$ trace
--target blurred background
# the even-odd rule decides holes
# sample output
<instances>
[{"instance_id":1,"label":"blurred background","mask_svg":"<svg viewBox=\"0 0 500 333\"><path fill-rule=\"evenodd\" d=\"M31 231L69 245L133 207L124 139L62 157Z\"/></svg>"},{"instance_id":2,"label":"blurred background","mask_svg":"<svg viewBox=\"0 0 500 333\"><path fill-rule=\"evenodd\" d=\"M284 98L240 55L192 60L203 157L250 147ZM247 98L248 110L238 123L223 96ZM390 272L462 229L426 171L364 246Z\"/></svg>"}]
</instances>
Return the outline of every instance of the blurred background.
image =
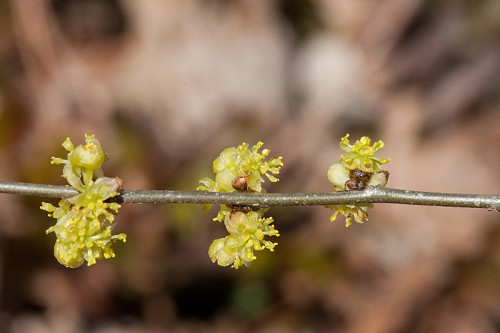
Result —
<instances>
[{"instance_id":1,"label":"blurred background","mask_svg":"<svg viewBox=\"0 0 500 333\"><path fill-rule=\"evenodd\" d=\"M0 179L62 185L61 168L50 164L50 156L65 156L61 144L67 136L81 144L85 132L97 135L110 159L104 166L105 176L123 178L125 188L194 190L200 178L212 176L211 163L223 148L263 140L273 156L282 155L285 163L278 183L266 185L269 192L312 192L331 191L325 172L339 157L338 141L348 132L353 140L365 135L387 142L379 157L391 157L389 187L428 191L494 194L500 192L500 2L496 0L252 0L2 0L0 4ZM260 252L253 266L236 270L213 265L206 254L211 241L227 234L222 224L211 222L216 210L206 213L197 205L126 205L119 211L117 231L129 234L127 244L115 244L117 258L72 270L59 265L52 254L55 237L44 232L54 222L38 207L43 199L0 194L0 332L271 332L496 332L500 330L500 214L476 209L375 205L369 222L346 229L342 220L329 224L330 211L321 207L274 208L269 212L281 234L275 253Z\"/></svg>"}]
</instances>

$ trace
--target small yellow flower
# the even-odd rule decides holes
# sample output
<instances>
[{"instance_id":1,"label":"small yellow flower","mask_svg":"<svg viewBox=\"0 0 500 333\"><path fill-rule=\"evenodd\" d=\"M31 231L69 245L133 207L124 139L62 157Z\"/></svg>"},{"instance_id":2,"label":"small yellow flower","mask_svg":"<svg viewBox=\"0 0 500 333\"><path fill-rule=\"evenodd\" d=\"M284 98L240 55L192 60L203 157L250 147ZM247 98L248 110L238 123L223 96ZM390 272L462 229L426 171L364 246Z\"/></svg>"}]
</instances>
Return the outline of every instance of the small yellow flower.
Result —
<instances>
[{"instance_id":1,"label":"small yellow flower","mask_svg":"<svg viewBox=\"0 0 500 333\"><path fill-rule=\"evenodd\" d=\"M341 155L341 159L338 162L331 165L327 173L328 180L333 184L336 191L353 190L363 190L368 186L376 186L383 187L386 185L389 175L387 171L382 170L381 165L388 163L391 159L383 159L373 156L375 152L384 147L384 142L380 140L371 146L371 139L365 136L358 140L352 145L348 139L349 133L341 139L340 146L341 150L349 155ZM363 223L364 220L368 220L368 210L373 206L370 204L353 204L351 205L340 205L328 206L328 208L334 209L335 213L331 216L330 221L332 222L336 220L338 214L345 216L346 227L350 226L354 220L358 223Z\"/></svg>"},{"instance_id":2,"label":"small yellow flower","mask_svg":"<svg viewBox=\"0 0 500 333\"><path fill-rule=\"evenodd\" d=\"M78 145L73 151L68 154L68 159L74 166L94 170L99 169L106 160L106 155L99 141L92 135L85 134L85 138L86 144L82 145Z\"/></svg>"},{"instance_id":3,"label":"small yellow flower","mask_svg":"<svg viewBox=\"0 0 500 333\"><path fill-rule=\"evenodd\" d=\"M277 244L264 239L265 236L279 236L279 234L272 224L274 220L270 217L265 219L259 212L253 211L248 212L234 211L224 221L229 234L224 238L214 240L208 251L210 257L213 262L217 262L220 266L230 266L237 269L243 265L248 266L256 257L253 251L260 251L266 249L273 251Z\"/></svg>"},{"instance_id":4,"label":"small yellow flower","mask_svg":"<svg viewBox=\"0 0 500 333\"><path fill-rule=\"evenodd\" d=\"M354 205L344 205L328 206L328 208L334 209L335 213L330 217L330 222L334 222L336 219L338 214L343 215L345 218L346 227L348 227L352 224L353 220L359 223L363 223L365 220L368 221L368 209L374 206L370 204L356 204Z\"/></svg>"},{"instance_id":5,"label":"small yellow flower","mask_svg":"<svg viewBox=\"0 0 500 333\"><path fill-rule=\"evenodd\" d=\"M380 165L388 163L391 159L382 159L372 156L375 152L384 147L384 142L381 140L377 141L373 146L370 146L371 140L369 137L364 136L360 139L356 141L354 145L351 145L348 138L350 134L346 134L341 140L340 145L341 150L348 154L347 156L341 155L341 159L340 163L344 165L349 170L361 169L364 172L382 172Z\"/></svg>"},{"instance_id":6,"label":"small yellow flower","mask_svg":"<svg viewBox=\"0 0 500 333\"><path fill-rule=\"evenodd\" d=\"M263 145L263 142L259 142L250 148L246 142L237 147L232 147L224 149L218 157L213 161L213 170L216 175L215 181L208 178L200 180L201 185L196 189L214 192L232 192L240 190L245 190L257 192L262 192L262 183L265 181L263 177L264 175L272 182L278 182L277 178L273 176L279 173L280 169L283 165L281 156L277 158L266 160L271 150L265 149L260 153L259 152Z\"/></svg>"},{"instance_id":7,"label":"small yellow flower","mask_svg":"<svg viewBox=\"0 0 500 333\"><path fill-rule=\"evenodd\" d=\"M91 182L94 177L102 177L103 173L101 167L106 159L106 155L99 142L94 135L89 135L85 134L85 138L86 144L82 145L74 146L69 137L61 144L68 152L67 159L52 157L51 162L53 164L64 164L63 173L63 177L66 178L69 184L80 192L83 191L84 187Z\"/></svg>"}]
</instances>

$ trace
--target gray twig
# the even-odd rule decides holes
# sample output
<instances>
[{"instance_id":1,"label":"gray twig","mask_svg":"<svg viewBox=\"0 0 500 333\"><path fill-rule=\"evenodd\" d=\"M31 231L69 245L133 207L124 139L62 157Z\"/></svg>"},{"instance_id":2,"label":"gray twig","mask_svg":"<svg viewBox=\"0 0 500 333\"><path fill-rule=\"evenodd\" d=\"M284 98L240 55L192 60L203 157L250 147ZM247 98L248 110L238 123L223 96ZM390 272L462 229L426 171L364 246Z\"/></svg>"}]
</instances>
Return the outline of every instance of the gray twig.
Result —
<instances>
[{"instance_id":1,"label":"gray twig","mask_svg":"<svg viewBox=\"0 0 500 333\"><path fill-rule=\"evenodd\" d=\"M388 203L415 205L458 207L483 208L500 211L500 195L462 194L413 191L387 188L369 187L362 191L349 191L322 193L246 193L239 192L223 193L200 191L145 190L122 190L117 201L124 203L168 203L191 204L224 204L257 207L333 205L351 204ZM0 193L6 193L31 196L63 198L72 196L78 193L74 188L67 186L62 186L15 182L0 182Z\"/></svg>"}]
</instances>

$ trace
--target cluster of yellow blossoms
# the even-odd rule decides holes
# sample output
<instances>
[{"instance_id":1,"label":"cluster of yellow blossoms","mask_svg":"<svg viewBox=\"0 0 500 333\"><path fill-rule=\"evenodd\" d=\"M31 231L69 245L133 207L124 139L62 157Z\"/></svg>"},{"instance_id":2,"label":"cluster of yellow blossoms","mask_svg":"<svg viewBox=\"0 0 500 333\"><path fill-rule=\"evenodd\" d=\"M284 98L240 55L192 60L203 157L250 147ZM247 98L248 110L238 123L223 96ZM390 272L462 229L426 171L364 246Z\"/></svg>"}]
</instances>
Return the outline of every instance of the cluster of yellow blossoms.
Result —
<instances>
[{"instance_id":1,"label":"cluster of yellow blossoms","mask_svg":"<svg viewBox=\"0 0 500 333\"><path fill-rule=\"evenodd\" d=\"M64 141L63 146L68 152L67 159L57 158L52 158L51 164L64 164L63 175L71 186L76 189L79 193L73 197L61 199L57 207L49 203L42 203L41 209L49 212L49 216L57 219L57 223L48 229L47 233L54 232L57 238L54 248L54 254L57 260L65 266L73 268L79 267L86 261L89 266L96 263L96 260L111 258L115 256L114 252L111 247L113 243L119 240L125 242L126 234L111 235L114 224L114 217L121 205L115 202L108 202L109 199L117 195L122 183L121 178L104 178L101 166L107 158L99 142L94 136L85 135L86 143L75 147L69 138Z\"/></svg>"},{"instance_id":2,"label":"cluster of yellow blossoms","mask_svg":"<svg viewBox=\"0 0 500 333\"><path fill-rule=\"evenodd\" d=\"M217 216L214 221L224 222L229 235L223 238L216 239L209 248L209 255L212 261L222 266L231 266L235 268L245 265L256 259L254 252L265 249L272 251L277 244L264 239L265 236L279 236L278 231L274 229L272 216L265 219L264 215L267 209L252 210L250 207L221 205ZM262 184L265 180L263 174L273 183L279 180L272 175L278 174L282 164L282 157L266 160L270 152L267 148L258 153L264 143L259 142L250 148L246 142L237 147L225 148L213 163L213 170L215 174L215 180L208 178L200 180L201 185L196 189L204 191L219 192L233 192L237 191L248 192L263 192ZM209 204L204 208L210 208Z\"/></svg>"},{"instance_id":3,"label":"cluster of yellow blossoms","mask_svg":"<svg viewBox=\"0 0 500 333\"><path fill-rule=\"evenodd\" d=\"M328 179L333 184L336 191L355 190L362 190L367 186L377 186L384 187L388 181L389 173L381 169L381 165L389 162L390 159L383 159L372 156L376 151L384 147L384 142L380 140L370 147L371 139L365 136L356 141L354 145L351 145L347 135L340 140L340 149L348 155L341 155L340 161L332 165L327 172ZM368 219L368 209L373 206L370 204L349 204L328 206L336 211L331 217L330 221L335 221L339 213L345 217L346 227L352 224L353 219L358 223L363 223L363 221Z\"/></svg>"}]
</instances>

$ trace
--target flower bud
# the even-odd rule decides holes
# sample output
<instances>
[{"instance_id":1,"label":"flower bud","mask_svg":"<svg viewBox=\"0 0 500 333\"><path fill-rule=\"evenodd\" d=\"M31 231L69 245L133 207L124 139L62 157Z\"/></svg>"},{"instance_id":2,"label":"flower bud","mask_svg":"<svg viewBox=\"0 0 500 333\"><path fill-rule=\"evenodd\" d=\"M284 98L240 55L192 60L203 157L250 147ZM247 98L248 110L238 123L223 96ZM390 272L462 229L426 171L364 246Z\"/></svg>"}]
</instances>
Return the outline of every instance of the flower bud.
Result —
<instances>
[{"instance_id":1,"label":"flower bud","mask_svg":"<svg viewBox=\"0 0 500 333\"><path fill-rule=\"evenodd\" d=\"M336 164L331 165L329 169L328 168L327 176L330 182L334 185L337 190L341 190L344 189L345 183L349 180L350 180L349 174L349 170L345 168L342 164L338 163L334 163Z\"/></svg>"},{"instance_id":2,"label":"flower bud","mask_svg":"<svg viewBox=\"0 0 500 333\"><path fill-rule=\"evenodd\" d=\"M86 145L79 145L68 155L68 159L74 167L79 167L88 169L93 170L99 169L106 160L106 155L99 141L92 135L86 135Z\"/></svg>"}]
</instances>

